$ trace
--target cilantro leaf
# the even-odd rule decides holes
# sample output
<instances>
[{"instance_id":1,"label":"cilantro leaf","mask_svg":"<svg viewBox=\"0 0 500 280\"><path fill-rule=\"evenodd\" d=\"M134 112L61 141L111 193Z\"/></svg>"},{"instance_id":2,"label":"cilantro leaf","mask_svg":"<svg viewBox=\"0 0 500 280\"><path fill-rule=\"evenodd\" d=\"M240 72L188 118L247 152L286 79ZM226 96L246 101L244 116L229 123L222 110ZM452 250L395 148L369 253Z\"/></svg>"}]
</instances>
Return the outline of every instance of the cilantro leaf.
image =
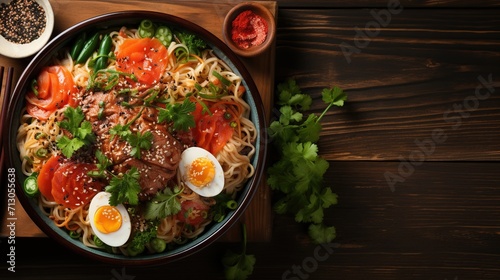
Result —
<instances>
[{"instance_id":1,"label":"cilantro leaf","mask_svg":"<svg viewBox=\"0 0 500 280\"><path fill-rule=\"evenodd\" d=\"M92 177L99 178L105 178L106 176L106 172L108 167L111 166L111 161L99 150L97 150L95 155L97 160L97 164L96 165L98 169L99 170L93 170L88 172L88 175Z\"/></svg>"},{"instance_id":2,"label":"cilantro leaf","mask_svg":"<svg viewBox=\"0 0 500 280\"><path fill-rule=\"evenodd\" d=\"M347 100L347 96L340 87L336 86L332 87L334 88L328 89L323 89L322 94L322 99L325 103L330 104L332 104L338 106L342 106L344 105L344 101Z\"/></svg>"},{"instance_id":3,"label":"cilantro leaf","mask_svg":"<svg viewBox=\"0 0 500 280\"><path fill-rule=\"evenodd\" d=\"M303 123L303 124L297 131L298 136L301 142L316 142L319 140L320 136L320 132L322 128L321 123L317 122L317 116L313 114L310 114L307 119Z\"/></svg>"},{"instance_id":4,"label":"cilantro leaf","mask_svg":"<svg viewBox=\"0 0 500 280\"><path fill-rule=\"evenodd\" d=\"M158 123L169 122L173 122L174 129L180 131L186 131L195 126L194 116L192 114L196 108L196 104L187 98L181 103L167 104L165 109L160 109L158 115Z\"/></svg>"},{"instance_id":5,"label":"cilantro leaf","mask_svg":"<svg viewBox=\"0 0 500 280\"><path fill-rule=\"evenodd\" d=\"M320 121L329 109L333 106L342 106L347 97L343 90L336 86L329 89L324 89L322 93L322 100L328 105L319 117L311 112L306 118L304 112L309 109L312 101L311 97L302 93L294 79L290 79L278 85L278 91L279 119L272 122L269 128L269 134L276 148L281 152L278 158L268 169L268 177L267 182L271 188L281 196L272 207L278 214L293 213L297 222L312 223L309 232L310 237L317 242L330 242L335 236L333 227L326 227L322 225L325 209L337 203L337 195L331 189L323 185L323 176L329 167L329 163L319 155L319 151L316 143L319 139L322 127Z\"/></svg>"},{"instance_id":6,"label":"cilantro leaf","mask_svg":"<svg viewBox=\"0 0 500 280\"><path fill-rule=\"evenodd\" d=\"M322 99L325 103L329 104L318 118L316 122L319 122L329 109L334 105L340 107L344 105L344 101L348 100L347 99L347 94L344 93L342 89L337 86L335 86L329 89L326 88L322 90Z\"/></svg>"},{"instance_id":7,"label":"cilantro leaf","mask_svg":"<svg viewBox=\"0 0 500 280\"><path fill-rule=\"evenodd\" d=\"M79 138L75 138L71 139L66 136L61 136L57 141L57 146L61 151L66 158L71 158L74 152L81 148L81 147L85 146L86 143L80 139Z\"/></svg>"},{"instance_id":8,"label":"cilantro leaf","mask_svg":"<svg viewBox=\"0 0 500 280\"><path fill-rule=\"evenodd\" d=\"M127 203L131 205L138 205L138 196L141 189L139 182L140 175L136 167L133 167L124 174L120 176L115 176L111 179L109 184L106 188L106 191L111 193L111 196L109 200L109 204L113 206L120 204Z\"/></svg>"},{"instance_id":9,"label":"cilantro leaf","mask_svg":"<svg viewBox=\"0 0 500 280\"><path fill-rule=\"evenodd\" d=\"M146 220L162 219L168 216L176 214L181 210L181 204L177 197L182 191L182 189L176 188L173 190L167 187L163 191L158 193L153 199L146 204L145 212L144 216Z\"/></svg>"},{"instance_id":10,"label":"cilantro leaf","mask_svg":"<svg viewBox=\"0 0 500 280\"><path fill-rule=\"evenodd\" d=\"M331 188L325 188L321 196L322 203L322 207L327 208L331 206L332 205L337 204L337 199L338 195L332 192Z\"/></svg>"},{"instance_id":11,"label":"cilantro leaf","mask_svg":"<svg viewBox=\"0 0 500 280\"><path fill-rule=\"evenodd\" d=\"M135 134L131 133L126 137L127 141L132 147L131 152L130 150L130 155L138 159L142 158L141 157L141 150L148 150L150 149L152 145L153 135L150 131L147 131L143 133L138 132Z\"/></svg>"},{"instance_id":12,"label":"cilantro leaf","mask_svg":"<svg viewBox=\"0 0 500 280\"><path fill-rule=\"evenodd\" d=\"M223 258L222 257L222 262L225 268L225 278L228 280L241 280L246 279L253 273L253 269L256 262L256 259L254 255L246 255L246 242L247 244L246 235L246 228L243 224L243 238L242 251L240 254L232 252L231 250L227 250Z\"/></svg>"},{"instance_id":13,"label":"cilantro leaf","mask_svg":"<svg viewBox=\"0 0 500 280\"><path fill-rule=\"evenodd\" d=\"M288 125L284 125L278 121L273 121L270 126L269 129L269 135L271 139L275 140L280 143L294 142L297 137L295 127Z\"/></svg>"},{"instance_id":14,"label":"cilantro leaf","mask_svg":"<svg viewBox=\"0 0 500 280\"><path fill-rule=\"evenodd\" d=\"M113 136L118 136L123 139L125 139L132 133L130 130L128 125L124 125L118 124L114 126L109 130L110 135L113 135L111 136L111 140L115 137Z\"/></svg>"},{"instance_id":15,"label":"cilantro leaf","mask_svg":"<svg viewBox=\"0 0 500 280\"><path fill-rule=\"evenodd\" d=\"M92 130L92 126L90 122L85 120L84 121L85 117L81 108L77 107L76 109L68 106L64 113L65 118L62 121L58 123L59 127L66 130L71 134L72 138L65 136L60 137L56 142L57 147L58 147L66 158L71 158L74 153L81 148L85 146L90 144L95 141L95 135Z\"/></svg>"},{"instance_id":16,"label":"cilantro leaf","mask_svg":"<svg viewBox=\"0 0 500 280\"><path fill-rule=\"evenodd\" d=\"M280 108L280 113L281 113L279 122L283 124L283 125L287 125L291 122L300 122L302 119L303 114L299 112L293 110L291 106L284 106Z\"/></svg>"},{"instance_id":17,"label":"cilantro leaf","mask_svg":"<svg viewBox=\"0 0 500 280\"><path fill-rule=\"evenodd\" d=\"M142 107L138 114L130 121L124 125L118 124L113 127L109 130L112 140L115 136L119 136L123 140L130 144L132 148L129 153L132 156L140 160L142 150L149 150L152 145L153 135L149 130L143 133L137 132L134 134L130 129L130 125L138 119L142 113L145 107Z\"/></svg>"},{"instance_id":18,"label":"cilantro leaf","mask_svg":"<svg viewBox=\"0 0 500 280\"><path fill-rule=\"evenodd\" d=\"M64 129L65 129L70 132L73 136L76 136L81 123L84 119L84 115L82 110L81 107L77 107L76 109L69 106L64 112L65 119L63 121L59 122L59 126Z\"/></svg>"},{"instance_id":19,"label":"cilantro leaf","mask_svg":"<svg viewBox=\"0 0 500 280\"><path fill-rule=\"evenodd\" d=\"M318 244L331 242L336 236L336 232L335 227L332 226L328 227L323 224L311 224L309 227L308 232L310 237L312 238L314 242Z\"/></svg>"},{"instance_id":20,"label":"cilantro leaf","mask_svg":"<svg viewBox=\"0 0 500 280\"><path fill-rule=\"evenodd\" d=\"M308 110L312 103L312 98L308 95L302 94L300 89L295 80L289 78L287 81L278 85L279 99L277 102L280 105L287 105L291 106L296 107L301 110Z\"/></svg>"}]
</instances>

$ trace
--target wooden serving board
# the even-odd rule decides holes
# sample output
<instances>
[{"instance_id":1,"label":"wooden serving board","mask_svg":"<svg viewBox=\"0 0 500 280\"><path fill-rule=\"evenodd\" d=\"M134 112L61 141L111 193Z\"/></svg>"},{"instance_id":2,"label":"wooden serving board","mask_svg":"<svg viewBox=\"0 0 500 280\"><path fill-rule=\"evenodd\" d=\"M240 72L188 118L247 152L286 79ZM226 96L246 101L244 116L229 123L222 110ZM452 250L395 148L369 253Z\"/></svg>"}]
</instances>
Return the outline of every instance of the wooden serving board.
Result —
<instances>
[{"instance_id":1,"label":"wooden serving board","mask_svg":"<svg viewBox=\"0 0 500 280\"><path fill-rule=\"evenodd\" d=\"M50 0L55 16L55 27L53 36L81 21L105 13L128 10L147 10L168 13L186 19L203 27L218 37L222 40L222 26L225 15L230 9L240 1L209 2L191 1L183 1L179 3L164 0L156 1L118 1ZM263 178L251 203L242 216L240 220L246 224L248 241L259 242L270 241L271 237L272 216L270 192ZM273 98L275 57L275 49L274 45L270 50L254 58L241 58L255 82L262 97L266 113L267 122L269 122ZM19 202L16 202L16 237L41 237L46 236L31 220L24 210ZM15 82L30 59L11 59L0 55L0 65L7 67L11 66L15 67ZM237 241L241 239L240 226L235 226L225 234L222 240L229 241ZM277 4L273 1L258 1L263 4L276 16ZM6 225L6 215L2 215L1 237L9 234ZM0 211L7 211L6 207Z\"/></svg>"}]
</instances>

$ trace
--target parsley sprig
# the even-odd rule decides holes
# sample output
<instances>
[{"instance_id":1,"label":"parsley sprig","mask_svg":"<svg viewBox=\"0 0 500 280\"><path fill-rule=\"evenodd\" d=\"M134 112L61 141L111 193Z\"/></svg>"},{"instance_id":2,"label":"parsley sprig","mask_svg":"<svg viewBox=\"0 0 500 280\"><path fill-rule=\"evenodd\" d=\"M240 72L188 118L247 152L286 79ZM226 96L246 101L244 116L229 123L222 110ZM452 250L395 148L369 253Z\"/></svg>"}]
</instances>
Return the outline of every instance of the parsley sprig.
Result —
<instances>
[{"instance_id":1,"label":"parsley sprig","mask_svg":"<svg viewBox=\"0 0 500 280\"><path fill-rule=\"evenodd\" d=\"M247 255L246 252L247 239L246 228L244 224L242 226L243 237L242 248L242 252L238 254L231 251L232 250L227 250L222 260L225 270L225 278L228 280L239 280L246 279L252 274L256 259L254 255Z\"/></svg>"},{"instance_id":2,"label":"parsley sprig","mask_svg":"<svg viewBox=\"0 0 500 280\"><path fill-rule=\"evenodd\" d=\"M134 206L139 204L138 196L141 190L140 183L139 185L140 174L137 168L133 167L124 174L120 174L116 175L108 170L108 169L112 164L110 160L99 150L97 150L95 155L97 160L96 166L97 170L88 171L88 175L95 178L110 178L108 186L104 189L111 194L109 201L110 205L114 206L125 203Z\"/></svg>"},{"instance_id":3,"label":"parsley sprig","mask_svg":"<svg viewBox=\"0 0 500 280\"><path fill-rule=\"evenodd\" d=\"M112 194L109 200L109 204L113 206L120 204L127 203L134 206L138 204L138 195L141 190L140 184L139 183L140 175L136 167L131 167L125 174L113 175L108 186L104 189L108 192Z\"/></svg>"},{"instance_id":4,"label":"parsley sprig","mask_svg":"<svg viewBox=\"0 0 500 280\"><path fill-rule=\"evenodd\" d=\"M182 103L166 104L166 108L164 110L163 108L159 109L158 118L158 123L169 122L173 122L173 126L175 130L180 131L187 131L191 128L195 126L195 122L194 117L192 113L196 108L196 103L192 102L188 97Z\"/></svg>"},{"instance_id":5,"label":"parsley sprig","mask_svg":"<svg viewBox=\"0 0 500 280\"><path fill-rule=\"evenodd\" d=\"M61 151L66 158L71 158L76 151L85 146L89 145L95 141L95 136L92 130L92 126L90 122L85 120L85 117L81 108L82 107L73 108L68 106L64 113L64 120L58 123L59 127L66 130L71 134L72 138L65 135L59 138L56 142L57 146Z\"/></svg>"},{"instance_id":6,"label":"parsley sprig","mask_svg":"<svg viewBox=\"0 0 500 280\"><path fill-rule=\"evenodd\" d=\"M123 140L130 144L132 148L129 153L132 156L140 160L142 150L148 150L152 147L153 134L149 131L142 133L138 131L134 133L130 130L130 126L139 118L143 111L145 107L142 107L138 114L130 121L124 125L118 124L111 128L109 132L113 140L114 136L119 136Z\"/></svg>"},{"instance_id":7,"label":"parsley sprig","mask_svg":"<svg viewBox=\"0 0 500 280\"><path fill-rule=\"evenodd\" d=\"M150 201L146 205L144 217L148 220L162 219L168 216L176 214L181 210L181 203L176 197L181 193L183 189L178 187L172 189L168 187L161 192L157 193L155 197Z\"/></svg>"},{"instance_id":8,"label":"parsley sprig","mask_svg":"<svg viewBox=\"0 0 500 280\"><path fill-rule=\"evenodd\" d=\"M278 85L279 99L277 103L281 106L279 119L270 123L270 135L276 146L281 152L279 158L268 170L268 183L273 190L278 192L283 196L274 205L275 211L280 214L293 213L297 222L309 223L309 236L317 243L329 242L335 238L335 230L333 226L328 227L323 224L324 210L337 202L337 195L332 192L331 188L323 184L323 177L330 164L318 154L318 147L316 143L319 139L322 126L320 122L322 118L332 106L343 106L347 96L342 89L336 86L329 89L325 88L322 92L322 100L328 105L319 117L312 113L305 117L304 112L309 109L312 102L311 97L302 93L295 81L291 79Z\"/></svg>"}]
</instances>

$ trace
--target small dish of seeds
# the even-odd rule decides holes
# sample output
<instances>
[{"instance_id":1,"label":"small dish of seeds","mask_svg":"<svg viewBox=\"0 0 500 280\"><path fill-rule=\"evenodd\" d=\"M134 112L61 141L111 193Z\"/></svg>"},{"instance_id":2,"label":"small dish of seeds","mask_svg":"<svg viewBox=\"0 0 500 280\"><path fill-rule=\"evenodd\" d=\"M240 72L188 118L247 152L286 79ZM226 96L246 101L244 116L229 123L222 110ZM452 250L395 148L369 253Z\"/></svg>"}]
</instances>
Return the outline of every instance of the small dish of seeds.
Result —
<instances>
[{"instance_id":1,"label":"small dish of seeds","mask_svg":"<svg viewBox=\"0 0 500 280\"><path fill-rule=\"evenodd\" d=\"M0 55L16 58L22 58L30 56L39 51L50 39L54 25L54 16L51 5L48 0L0 0Z\"/></svg>"}]
</instances>

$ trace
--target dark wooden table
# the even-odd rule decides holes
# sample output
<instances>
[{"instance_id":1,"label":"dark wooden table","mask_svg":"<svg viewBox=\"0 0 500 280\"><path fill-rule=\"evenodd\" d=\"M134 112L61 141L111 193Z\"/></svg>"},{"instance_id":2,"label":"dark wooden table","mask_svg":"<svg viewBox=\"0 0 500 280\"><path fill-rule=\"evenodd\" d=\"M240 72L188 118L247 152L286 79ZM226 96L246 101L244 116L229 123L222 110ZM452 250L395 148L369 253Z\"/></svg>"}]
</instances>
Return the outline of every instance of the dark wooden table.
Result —
<instances>
[{"instance_id":1,"label":"dark wooden table","mask_svg":"<svg viewBox=\"0 0 500 280\"><path fill-rule=\"evenodd\" d=\"M328 209L325 215L325 223L336 226L337 238L330 244L321 246L310 243L305 225L295 223L292 216L275 215L272 227L272 239L268 242L249 242L247 251L258 259L251 279L419 279L453 280L500 279L500 3L496 1L398 1L388 0L364 1L278 1L278 28L276 44L275 81L279 82L291 77L296 79L303 91L312 95L314 100L311 112L323 111L320 92L323 88L338 85L348 93L349 99L343 108L333 110L323 120L324 127L319 144L320 154L331 163L325 180L339 196L339 204ZM239 242L217 242L198 254L177 262L157 267L121 267L98 263L74 254L46 238L18 238L17 243L16 273L9 273L4 259L7 251L6 242L2 239L0 273L2 279L157 279L223 279L223 269L220 260L226 249L239 250Z\"/></svg>"}]
</instances>

